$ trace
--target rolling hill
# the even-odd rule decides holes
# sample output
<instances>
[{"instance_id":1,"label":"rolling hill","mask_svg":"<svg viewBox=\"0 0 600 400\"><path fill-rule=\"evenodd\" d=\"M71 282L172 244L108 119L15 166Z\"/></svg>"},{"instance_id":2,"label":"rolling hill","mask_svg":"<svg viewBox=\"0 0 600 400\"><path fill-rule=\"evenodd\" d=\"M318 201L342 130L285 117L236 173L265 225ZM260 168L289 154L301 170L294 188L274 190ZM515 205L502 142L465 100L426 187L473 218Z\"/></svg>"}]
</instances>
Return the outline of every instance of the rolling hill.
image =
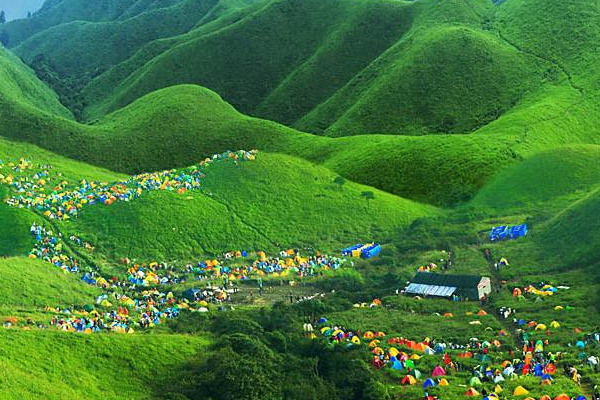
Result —
<instances>
[{"instance_id":1,"label":"rolling hill","mask_svg":"<svg viewBox=\"0 0 600 400\"><path fill-rule=\"evenodd\" d=\"M237 166L215 164L208 169L202 191L198 193L190 192L183 196L172 193L152 193L131 203L120 203L110 207L93 207L83 211L78 219L65 223L64 231L72 231L95 244L99 251L116 259L131 257L148 261L159 260L187 260L220 253L227 249L265 250L272 254L285 247L306 248L319 244L319 249L332 253L357 239L386 241L399 229L407 226L416 219L439 214L434 208L417 204L368 187L349 182L339 188L334 182L336 175L326 169L289 156L260 152L256 161ZM372 190L375 199L367 202L360 194Z\"/></svg>"}]
</instances>

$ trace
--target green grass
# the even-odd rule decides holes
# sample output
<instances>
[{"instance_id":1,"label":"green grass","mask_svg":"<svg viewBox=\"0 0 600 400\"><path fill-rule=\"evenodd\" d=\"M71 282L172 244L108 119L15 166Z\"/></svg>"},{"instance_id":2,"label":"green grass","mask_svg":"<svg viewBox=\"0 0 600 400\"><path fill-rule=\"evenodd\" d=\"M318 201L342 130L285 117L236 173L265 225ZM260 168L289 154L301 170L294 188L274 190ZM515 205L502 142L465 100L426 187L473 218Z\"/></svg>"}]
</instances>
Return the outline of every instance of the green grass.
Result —
<instances>
[{"instance_id":1,"label":"green grass","mask_svg":"<svg viewBox=\"0 0 600 400\"><path fill-rule=\"evenodd\" d=\"M536 236L540 248L547 255L561 261L565 265L586 266L597 261L600 256L600 239L598 232L600 225L596 217L600 208L600 189L573 204L541 227L539 236Z\"/></svg>"},{"instance_id":2,"label":"green grass","mask_svg":"<svg viewBox=\"0 0 600 400\"><path fill-rule=\"evenodd\" d=\"M85 209L77 220L65 222L64 229L78 233L97 246L97 250L114 258L133 257L145 260L186 260L232 250L264 250L272 254L284 248L299 248L312 247L336 254L351 243L389 240L393 233L418 218L439 213L433 207L423 206L362 185L347 182L340 188L333 183L336 175L324 168L284 155L259 153L256 161L243 163L236 167L229 163L209 166L201 193L191 192L181 195L173 193L151 193L131 203L119 203L110 207L98 206ZM373 191L375 199L368 202L360 194L365 191Z\"/></svg>"},{"instance_id":3,"label":"green grass","mask_svg":"<svg viewBox=\"0 0 600 400\"><path fill-rule=\"evenodd\" d=\"M45 262L21 257L15 257L6 259L0 259L0 283L3 289L3 295L0 301L0 308L5 316L11 310L16 311L30 309L41 309L47 306L54 307L60 306L69 307L74 304L81 306L92 303L100 293L99 289L86 284L79 279L77 275L66 274L57 267Z\"/></svg>"},{"instance_id":4,"label":"green grass","mask_svg":"<svg viewBox=\"0 0 600 400\"><path fill-rule=\"evenodd\" d=\"M12 50L30 63L39 54L43 54L60 76L81 77L90 72L95 76L121 61L128 58L143 45L153 40L185 33L189 30L217 4L217 0L202 1L182 0L173 5L167 4L167 7L147 11L126 19L96 22L84 21L75 21L54 26L28 38Z\"/></svg>"},{"instance_id":5,"label":"green grass","mask_svg":"<svg viewBox=\"0 0 600 400\"><path fill-rule=\"evenodd\" d=\"M28 332L0 329L0 338L3 344L0 348L2 370L0 396L6 399L63 399L67 397L71 399L144 399L157 397L158 383L157 375L165 379L175 376L180 365L207 345L207 340L199 336L167 335L84 335L34 330Z\"/></svg>"},{"instance_id":6,"label":"green grass","mask_svg":"<svg viewBox=\"0 0 600 400\"><path fill-rule=\"evenodd\" d=\"M13 47L32 36L54 26L75 21L82 21L95 22L116 20L122 18L129 18L156 7L157 2L153 0L108 0L91 4L84 0L57 0L45 2L42 8L29 19L24 19L12 21L0 28L0 34L4 32L8 35L8 47ZM160 2L164 5L171 5L180 0L170 0Z\"/></svg>"},{"instance_id":7,"label":"green grass","mask_svg":"<svg viewBox=\"0 0 600 400\"><path fill-rule=\"evenodd\" d=\"M563 203L561 199L565 198L569 199L590 191L600 183L600 147L590 145L586 146L575 146L559 147L555 149L537 154L525 160L506 169L496 176L480 190L470 204L474 207L488 207L501 210L518 209L530 209L537 204L559 205Z\"/></svg>"}]
</instances>

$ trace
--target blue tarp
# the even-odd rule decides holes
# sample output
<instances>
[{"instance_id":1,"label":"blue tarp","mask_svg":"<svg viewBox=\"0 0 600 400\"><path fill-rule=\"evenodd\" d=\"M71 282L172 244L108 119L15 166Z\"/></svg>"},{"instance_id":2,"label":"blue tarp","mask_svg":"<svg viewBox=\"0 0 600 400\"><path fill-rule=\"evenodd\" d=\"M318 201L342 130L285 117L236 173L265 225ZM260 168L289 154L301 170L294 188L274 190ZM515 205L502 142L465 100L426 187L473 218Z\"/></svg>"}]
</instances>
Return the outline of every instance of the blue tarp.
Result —
<instances>
[{"instance_id":1,"label":"blue tarp","mask_svg":"<svg viewBox=\"0 0 600 400\"><path fill-rule=\"evenodd\" d=\"M527 234L528 230L526 223L521 225L513 226L510 231L509 235L511 239L515 239L518 238L523 237Z\"/></svg>"},{"instance_id":2,"label":"blue tarp","mask_svg":"<svg viewBox=\"0 0 600 400\"><path fill-rule=\"evenodd\" d=\"M364 246L363 244L358 244L347 248L342 251L342 255L345 256L352 256L352 251L356 250Z\"/></svg>"},{"instance_id":3,"label":"blue tarp","mask_svg":"<svg viewBox=\"0 0 600 400\"><path fill-rule=\"evenodd\" d=\"M489 237L491 241L499 241L507 239L515 239L520 238L526 236L528 231L528 227L525 223L520 225L512 226L500 226L492 228Z\"/></svg>"},{"instance_id":4,"label":"blue tarp","mask_svg":"<svg viewBox=\"0 0 600 400\"><path fill-rule=\"evenodd\" d=\"M508 228L507 226L499 226L493 228L490 234L490 241L494 241L503 240L507 238L509 233Z\"/></svg>"},{"instance_id":5,"label":"blue tarp","mask_svg":"<svg viewBox=\"0 0 600 400\"><path fill-rule=\"evenodd\" d=\"M361 255L362 257L367 259L372 258L380 254L381 250L381 245L377 244L373 244L362 251Z\"/></svg>"}]
</instances>

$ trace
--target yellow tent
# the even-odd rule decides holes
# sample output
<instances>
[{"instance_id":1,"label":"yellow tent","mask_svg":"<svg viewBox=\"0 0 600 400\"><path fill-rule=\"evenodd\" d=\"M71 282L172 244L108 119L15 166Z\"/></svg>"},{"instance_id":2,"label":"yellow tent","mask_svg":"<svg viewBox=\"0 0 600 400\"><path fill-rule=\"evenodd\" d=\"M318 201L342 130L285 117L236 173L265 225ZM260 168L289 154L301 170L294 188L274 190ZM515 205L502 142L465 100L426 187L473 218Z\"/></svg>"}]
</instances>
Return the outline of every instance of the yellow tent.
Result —
<instances>
[{"instance_id":1,"label":"yellow tent","mask_svg":"<svg viewBox=\"0 0 600 400\"><path fill-rule=\"evenodd\" d=\"M525 387L519 386L517 387L516 387L513 393L514 396L520 396L529 394L529 391L524 388Z\"/></svg>"},{"instance_id":2,"label":"yellow tent","mask_svg":"<svg viewBox=\"0 0 600 400\"><path fill-rule=\"evenodd\" d=\"M422 357L417 354L412 354L414 355L411 355L410 359L413 360L420 360L421 358Z\"/></svg>"},{"instance_id":3,"label":"yellow tent","mask_svg":"<svg viewBox=\"0 0 600 400\"><path fill-rule=\"evenodd\" d=\"M556 329L560 327L561 326L559 322L557 321L552 321L550 325L552 328Z\"/></svg>"},{"instance_id":4,"label":"yellow tent","mask_svg":"<svg viewBox=\"0 0 600 400\"><path fill-rule=\"evenodd\" d=\"M449 383L447 379L445 378L441 378L438 383L439 386L449 386Z\"/></svg>"},{"instance_id":5,"label":"yellow tent","mask_svg":"<svg viewBox=\"0 0 600 400\"><path fill-rule=\"evenodd\" d=\"M564 310L564 307L562 306L557 306L553 309L556 310Z\"/></svg>"},{"instance_id":6,"label":"yellow tent","mask_svg":"<svg viewBox=\"0 0 600 400\"><path fill-rule=\"evenodd\" d=\"M390 356L394 357L398 355L400 353L399 350L393 347L391 348L390 348L388 352Z\"/></svg>"},{"instance_id":7,"label":"yellow tent","mask_svg":"<svg viewBox=\"0 0 600 400\"><path fill-rule=\"evenodd\" d=\"M535 328L535 330L547 330L547 326L544 324L538 324Z\"/></svg>"},{"instance_id":8,"label":"yellow tent","mask_svg":"<svg viewBox=\"0 0 600 400\"><path fill-rule=\"evenodd\" d=\"M503 390L500 385L496 385L494 389L494 392L497 393L501 393Z\"/></svg>"}]
</instances>

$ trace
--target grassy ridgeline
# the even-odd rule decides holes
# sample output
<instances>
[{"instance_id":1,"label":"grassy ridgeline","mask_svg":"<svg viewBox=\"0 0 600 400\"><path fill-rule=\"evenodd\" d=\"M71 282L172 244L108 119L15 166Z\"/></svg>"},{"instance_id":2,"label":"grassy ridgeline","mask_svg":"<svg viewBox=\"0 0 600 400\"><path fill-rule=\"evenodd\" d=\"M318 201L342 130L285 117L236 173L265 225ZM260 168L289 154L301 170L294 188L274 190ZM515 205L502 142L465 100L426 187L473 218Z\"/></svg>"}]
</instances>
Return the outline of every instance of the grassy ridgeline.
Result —
<instances>
[{"instance_id":1,"label":"grassy ridgeline","mask_svg":"<svg viewBox=\"0 0 600 400\"><path fill-rule=\"evenodd\" d=\"M237 249L268 251L272 254L284 248L295 247L302 248L311 247L336 253L356 240L371 241L385 241L397 230L408 225L417 218L437 214L435 209L417 204L365 186L346 181L341 187L333 183L336 175L326 169L301 160L282 155L259 153L257 160L234 167L230 164L215 164L208 168L202 193L189 192L184 195L169 193L151 193L131 203L119 203L109 207L98 206L84 210L79 218L65 224L64 228L84 236L98 247L100 251L115 258L128 256L150 261L155 260L190 259ZM365 191L373 191L375 198L369 202L360 195Z\"/></svg>"}]
</instances>

